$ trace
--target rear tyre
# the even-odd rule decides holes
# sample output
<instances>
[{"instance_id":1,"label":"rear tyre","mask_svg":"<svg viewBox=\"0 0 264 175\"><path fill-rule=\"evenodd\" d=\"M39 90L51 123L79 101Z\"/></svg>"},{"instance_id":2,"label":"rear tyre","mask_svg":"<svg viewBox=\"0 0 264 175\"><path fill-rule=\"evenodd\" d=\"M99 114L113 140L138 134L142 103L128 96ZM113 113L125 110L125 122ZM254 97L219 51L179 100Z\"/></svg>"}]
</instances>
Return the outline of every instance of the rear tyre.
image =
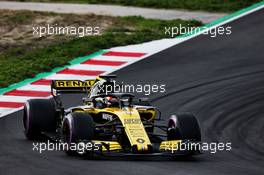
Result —
<instances>
[{"instance_id":1,"label":"rear tyre","mask_svg":"<svg viewBox=\"0 0 264 175\"><path fill-rule=\"evenodd\" d=\"M167 134L168 140L191 140L196 142L200 142L201 140L201 133L200 128L198 122L196 118L193 114L189 113L182 113L180 114L172 115L169 120L168 125Z\"/></svg>"},{"instance_id":2,"label":"rear tyre","mask_svg":"<svg viewBox=\"0 0 264 175\"><path fill-rule=\"evenodd\" d=\"M71 149L71 145L76 145L80 142L85 141L85 143L91 141L94 135L94 123L92 117L87 113L73 113L70 115L66 116L63 122L62 130L62 134L64 143L67 143L67 148L65 148L65 151L67 155L71 156L78 155L78 151L77 150L73 150ZM92 150L85 152L86 157L87 156L92 157Z\"/></svg>"},{"instance_id":3,"label":"rear tyre","mask_svg":"<svg viewBox=\"0 0 264 175\"><path fill-rule=\"evenodd\" d=\"M26 102L24 106L23 116L24 132L25 135L27 139L31 140L40 139L42 135L41 133L44 132L56 132L56 107L55 103L53 99L31 99Z\"/></svg>"}]
</instances>

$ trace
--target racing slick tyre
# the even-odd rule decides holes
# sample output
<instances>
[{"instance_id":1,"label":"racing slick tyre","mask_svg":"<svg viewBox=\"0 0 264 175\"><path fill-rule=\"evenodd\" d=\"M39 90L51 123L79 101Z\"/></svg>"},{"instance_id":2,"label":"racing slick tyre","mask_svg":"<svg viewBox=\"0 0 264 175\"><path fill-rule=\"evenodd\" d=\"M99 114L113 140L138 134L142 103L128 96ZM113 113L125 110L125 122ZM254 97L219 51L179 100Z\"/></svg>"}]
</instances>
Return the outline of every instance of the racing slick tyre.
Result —
<instances>
[{"instance_id":1,"label":"racing slick tyre","mask_svg":"<svg viewBox=\"0 0 264 175\"><path fill-rule=\"evenodd\" d=\"M51 99L32 99L27 101L24 106L23 116L24 132L25 135L27 139L31 140L40 139L42 135L41 133L44 132L55 132L56 130L56 106L54 101L51 97Z\"/></svg>"},{"instance_id":2,"label":"racing slick tyre","mask_svg":"<svg viewBox=\"0 0 264 175\"><path fill-rule=\"evenodd\" d=\"M72 149L71 146L73 145L77 146L74 148L78 148L79 147L77 145L81 142L85 141L85 144L91 141L93 137L94 133L94 123L92 117L87 113L73 113L71 114L66 116L64 119L62 127L62 134L63 142L67 144L67 148L64 149L67 155L71 156L80 155L79 151L79 155L78 153L79 150L75 149ZM91 158L93 156L92 154L92 150L85 150L88 152L82 152L81 154L83 154L86 156Z\"/></svg>"},{"instance_id":3,"label":"racing slick tyre","mask_svg":"<svg viewBox=\"0 0 264 175\"><path fill-rule=\"evenodd\" d=\"M200 142L201 140L201 133L200 128L198 122L196 118L193 114L189 113L182 113L180 114L172 115L169 120L168 124L167 133L168 140L191 140L195 142Z\"/></svg>"}]
</instances>

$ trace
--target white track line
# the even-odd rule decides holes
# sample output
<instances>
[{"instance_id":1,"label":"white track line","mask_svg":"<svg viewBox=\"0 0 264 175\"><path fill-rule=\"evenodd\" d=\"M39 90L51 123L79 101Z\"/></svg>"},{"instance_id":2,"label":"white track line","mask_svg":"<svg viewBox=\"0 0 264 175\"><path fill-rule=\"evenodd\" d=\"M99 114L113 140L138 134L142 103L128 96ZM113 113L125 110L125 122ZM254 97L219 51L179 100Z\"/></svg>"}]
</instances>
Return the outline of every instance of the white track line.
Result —
<instances>
[{"instance_id":1,"label":"white track line","mask_svg":"<svg viewBox=\"0 0 264 175\"><path fill-rule=\"evenodd\" d=\"M28 84L30 85L26 85L16 89L20 90L24 90L37 91L41 91L50 92L51 91L51 87L48 85L32 85Z\"/></svg>"},{"instance_id":2,"label":"white track line","mask_svg":"<svg viewBox=\"0 0 264 175\"><path fill-rule=\"evenodd\" d=\"M32 97L18 96L11 96L7 95L9 96L4 95L0 95L0 101L13 102L24 102L30 99L32 99Z\"/></svg>"},{"instance_id":3,"label":"white track line","mask_svg":"<svg viewBox=\"0 0 264 175\"><path fill-rule=\"evenodd\" d=\"M99 55L101 56L94 57L93 60L109 61L120 61L129 62L133 62L139 59L139 57L129 57L113 56L109 56Z\"/></svg>"},{"instance_id":4,"label":"white track line","mask_svg":"<svg viewBox=\"0 0 264 175\"><path fill-rule=\"evenodd\" d=\"M21 108L1 108L0 113L0 118L13 113L19 111L23 109L23 107L19 107Z\"/></svg>"},{"instance_id":5,"label":"white track line","mask_svg":"<svg viewBox=\"0 0 264 175\"><path fill-rule=\"evenodd\" d=\"M113 69L117 69L121 66L108 66L94 65L82 64L78 64L76 65L70 66L69 69L82 70L93 70L108 71L112 71Z\"/></svg>"},{"instance_id":6,"label":"white track line","mask_svg":"<svg viewBox=\"0 0 264 175\"><path fill-rule=\"evenodd\" d=\"M146 53L148 54L143 56L149 56L149 54L152 54L157 53L165 49L173 46L185 40L184 38L173 38L171 39L166 39L156 40L140 44L134 45L130 45L126 46L118 47L111 48L111 51L128 52L135 52ZM137 58L131 58L131 60L129 61L137 60Z\"/></svg>"},{"instance_id":7,"label":"white track line","mask_svg":"<svg viewBox=\"0 0 264 175\"><path fill-rule=\"evenodd\" d=\"M54 80L82 80L82 81L84 80L95 79L96 76L86 76L80 75L64 74L52 74L52 75L45 77L45 79Z\"/></svg>"},{"instance_id":8,"label":"white track line","mask_svg":"<svg viewBox=\"0 0 264 175\"><path fill-rule=\"evenodd\" d=\"M5 113L9 111L14 110L14 108L7 108L1 107L0 110L0 115L3 113Z\"/></svg>"}]
</instances>

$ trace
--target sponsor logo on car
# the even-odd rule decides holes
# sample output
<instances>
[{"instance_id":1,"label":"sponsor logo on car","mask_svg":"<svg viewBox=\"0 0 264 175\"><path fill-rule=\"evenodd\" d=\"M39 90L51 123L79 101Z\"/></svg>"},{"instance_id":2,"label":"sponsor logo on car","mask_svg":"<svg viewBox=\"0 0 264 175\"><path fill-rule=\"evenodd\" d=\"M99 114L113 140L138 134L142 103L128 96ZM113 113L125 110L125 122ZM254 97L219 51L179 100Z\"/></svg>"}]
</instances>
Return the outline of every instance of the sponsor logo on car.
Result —
<instances>
[{"instance_id":1,"label":"sponsor logo on car","mask_svg":"<svg viewBox=\"0 0 264 175\"><path fill-rule=\"evenodd\" d=\"M103 113L102 115L102 119L108 120L111 121L113 120L113 115L107 114L108 113Z\"/></svg>"}]
</instances>

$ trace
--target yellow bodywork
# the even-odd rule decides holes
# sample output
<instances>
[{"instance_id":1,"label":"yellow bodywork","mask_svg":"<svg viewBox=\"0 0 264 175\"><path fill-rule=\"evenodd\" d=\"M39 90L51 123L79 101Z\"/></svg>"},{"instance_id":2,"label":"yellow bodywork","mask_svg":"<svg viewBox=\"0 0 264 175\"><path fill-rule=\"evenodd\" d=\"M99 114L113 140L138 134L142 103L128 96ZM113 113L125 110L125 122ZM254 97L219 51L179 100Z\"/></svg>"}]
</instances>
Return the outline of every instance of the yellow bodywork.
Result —
<instances>
[{"instance_id":1,"label":"yellow bodywork","mask_svg":"<svg viewBox=\"0 0 264 175\"><path fill-rule=\"evenodd\" d=\"M148 150L151 145L151 143L144 126L141 118L140 114L147 115L146 120L152 122L156 116L156 110L152 109L147 109L141 108L137 109L133 107L123 107L122 109L117 107L105 108L101 109L90 107L89 101L85 106L74 108L73 107L72 112L86 112L90 114L106 113L114 115L118 117L122 124L132 148L136 149L139 152L144 152ZM92 88L94 84L98 81L104 80L100 76L95 79L83 81L77 80L55 80L53 88L58 89L65 89L63 90L72 89L88 89ZM110 146L109 150L122 149L118 142L110 141L102 141ZM97 142L103 142L101 141L94 141Z\"/></svg>"},{"instance_id":2,"label":"yellow bodywork","mask_svg":"<svg viewBox=\"0 0 264 175\"><path fill-rule=\"evenodd\" d=\"M137 151L147 151L149 145L150 147L151 143L147 134L145 130L145 128L141 121L141 119L139 113L136 109L132 108L125 108L125 112L124 110L120 110L115 112L119 117L119 118L123 125L126 133L130 142L131 146L135 146L137 147Z\"/></svg>"},{"instance_id":3,"label":"yellow bodywork","mask_svg":"<svg viewBox=\"0 0 264 175\"><path fill-rule=\"evenodd\" d=\"M173 153L175 151L179 150L181 142L181 140L172 140L170 141L162 141L160 145L159 150L164 151L169 151Z\"/></svg>"},{"instance_id":4,"label":"yellow bodywork","mask_svg":"<svg viewBox=\"0 0 264 175\"><path fill-rule=\"evenodd\" d=\"M104 141L96 140L92 140L93 143L96 144L98 143L103 145L102 147L102 151L106 151L110 150L108 151L113 151L122 150L122 148L120 144L118 142L114 141ZM107 146L106 148L102 143L106 144ZM108 146L108 150L107 148Z\"/></svg>"},{"instance_id":5,"label":"yellow bodywork","mask_svg":"<svg viewBox=\"0 0 264 175\"><path fill-rule=\"evenodd\" d=\"M87 112L91 114L106 113L110 113L112 114L117 115L123 126L130 143L131 147L136 147L138 152L143 152L148 151L149 146L151 146L151 143L149 138L145 130L145 128L141 120L139 112L137 109L130 107L126 107L128 108L121 108L123 109L117 108L105 108L101 109L91 108L87 108L86 110L82 111L78 109L73 110L73 112ZM150 111L150 113L154 114L156 112ZM119 149L119 147L114 146L114 148ZM113 144L113 142L109 143L109 145ZM114 145L118 145L116 143L115 141ZM103 141L105 142L103 143L107 142L109 141Z\"/></svg>"}]
</instances>

